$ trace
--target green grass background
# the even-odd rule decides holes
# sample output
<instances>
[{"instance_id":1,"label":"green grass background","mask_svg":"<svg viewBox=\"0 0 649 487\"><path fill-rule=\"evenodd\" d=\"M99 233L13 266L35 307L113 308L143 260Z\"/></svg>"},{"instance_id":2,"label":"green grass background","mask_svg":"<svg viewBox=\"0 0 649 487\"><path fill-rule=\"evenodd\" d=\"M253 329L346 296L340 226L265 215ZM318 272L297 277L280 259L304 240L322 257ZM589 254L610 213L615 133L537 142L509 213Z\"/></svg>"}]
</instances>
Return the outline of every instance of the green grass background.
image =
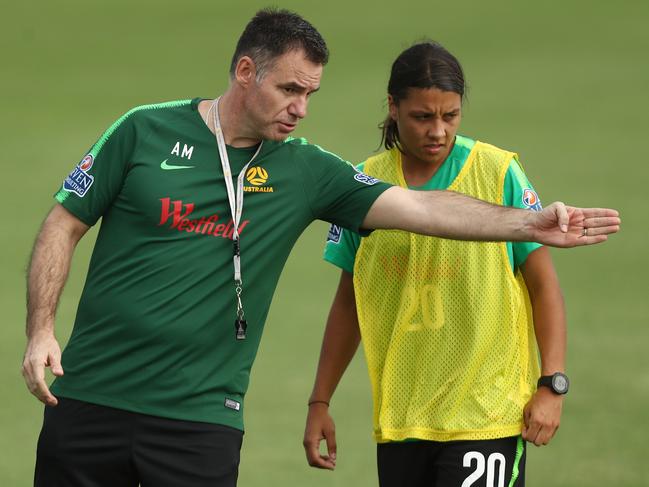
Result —
<instances>
[{"instance_id":1,"label":"green grass background","mask_svg":"<svg viewBox=\"0 0 649 487\"><path fill-rule=\"evenodd\" d=\"M497 1L301 2L290 0L280 5L300 12L320 29L331 47L331 61L298 134L358 162L378 146L377 124L385 112L385 90L391 60L414 40L426 36L439 40L462 60L470 87L461 132L519 152L528 173L546 203L560 198L573 204L616 207L624 215L624 231L604 246L554 252L568 306L571 391L566 400L561 428L550 447L528 450L528 486L649 486L647 435L649 428L649 319L647 186L649 182L646 151L649 75L648 3L644 0L592 1ZM0 125L3 197L0 242L2 329L0 337L0 486L30 486L42 408L26 391L19 370L24 347L24 271L33 238L45 213L53 205L52 194L86 149L112 121L133 105L220 93L227 85L227 65L243 26L264 1L15 1L3 4L0 25ZM312 470L306 466L301 444L303 424L326 315L339 273L320 259L326 225L317 222L306 232L292 253L276 294L248 394L240 486L376 486L375 448L371 438L371 402L363 357L357 355L331 406L338 425L339 461L336 473ZM68 338L95 234L93 230L80 244L58 313L57 334L63 344Z\"/></svg>"}]
</instances>

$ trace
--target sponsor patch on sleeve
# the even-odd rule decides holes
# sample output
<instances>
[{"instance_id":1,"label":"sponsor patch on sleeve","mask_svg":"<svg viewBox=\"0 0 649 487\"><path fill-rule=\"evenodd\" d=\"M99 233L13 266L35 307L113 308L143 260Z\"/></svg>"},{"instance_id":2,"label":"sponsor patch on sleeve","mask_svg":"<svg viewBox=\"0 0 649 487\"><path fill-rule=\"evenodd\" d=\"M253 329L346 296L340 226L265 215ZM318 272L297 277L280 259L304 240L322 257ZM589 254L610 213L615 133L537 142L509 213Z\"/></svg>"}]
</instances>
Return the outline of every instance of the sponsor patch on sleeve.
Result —
<instances>
[{"instance_id":1,"label":"sponsor patch on sleeve","mask_svg":"<svg viewBox=\"0 0 649 487\"><path fill-rule=\"evenodd\" d=\"M238 411L240 410L241 404L237 401L227 398L225 398L225 400L224 404L226 408L229 408Z\"/></svg>"},{"instance_id":2,"label":"sponsor patch on sleeve","mask_svg":"<svg viewBox=\"0 0 649 487\"><path fill-rule=\"evenodd\" d=\"M379 182L380 182L380 180L376 178L374 178L366 174L361 172L357 172L354 176L355 180L368 185L373 185Z\"/></svg>"},{"instance_id":3,"label":"sponsor patch on sleeve","mask_svg":"<svg viewBox=\"0 0 649 487\"><path fill-rule=\"evenodd\" d=\"M342 235L342 229L339 225L332 224L330 227L327 237L327 242L331 242L337 244L339 243Z\"/></svg>"},{"instance_id":4,"label":"sponsor patch on sleeve","mask_svg":"<svg viewBox=\"0 0 649 487\"><path fill-rule=\"evenodd\" d=\"M82 159L64 181L63 186L63 190L76 194L80 197L84 197L85 195L92 185L94 181L94 177L88 173L94 162L93 155L89 154Z\"/></svg>"},{"instance_id":5,"label":"sponsor patch on sleeve","mask_svg":"<svg viewBox=\"0 0 649 487\"><path fill-rule=\"evenodd\" d=\"M522 201L525 207L531 210L538 211L542 211L542 206L539 198L536 192L529 188L525 188L522 197Z\"/></svg>"}]
</instances>

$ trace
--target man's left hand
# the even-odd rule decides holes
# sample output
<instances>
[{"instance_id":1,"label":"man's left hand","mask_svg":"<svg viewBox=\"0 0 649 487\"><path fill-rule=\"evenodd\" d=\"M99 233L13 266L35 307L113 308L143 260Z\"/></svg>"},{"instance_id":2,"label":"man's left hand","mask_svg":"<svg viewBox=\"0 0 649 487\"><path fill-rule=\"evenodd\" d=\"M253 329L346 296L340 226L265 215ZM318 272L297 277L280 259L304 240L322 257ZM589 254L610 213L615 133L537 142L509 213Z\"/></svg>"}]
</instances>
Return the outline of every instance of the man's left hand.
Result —
<instances>
[{"instance_id":1,"label":"man's left hand","mask_svg":"<svg viewBox=\"0 0 649 487\"><path fill-rule=\"evenodd\" d=\"M524 426L522 432L522 438L539 446L548 444L555 434L559 426L562 408L563 396L555 393L546 387L540 387L535 393L525 407L523 412Z\"/></svg>"},{"instance_id":2,"label":"man's left hand","mask_svg":"<svg viewBox=\"0 0 649 487\"><path fill-rule=\"evenodd\" d=\"M579 208L567 206L560 202L555 202L538 212L534 212L530 214L531 233L534 241L550 246L563 248L600 243L607 240L607 236L619 231L621 221L617 210L601 208Z\"/></svg>"}]
</instances>

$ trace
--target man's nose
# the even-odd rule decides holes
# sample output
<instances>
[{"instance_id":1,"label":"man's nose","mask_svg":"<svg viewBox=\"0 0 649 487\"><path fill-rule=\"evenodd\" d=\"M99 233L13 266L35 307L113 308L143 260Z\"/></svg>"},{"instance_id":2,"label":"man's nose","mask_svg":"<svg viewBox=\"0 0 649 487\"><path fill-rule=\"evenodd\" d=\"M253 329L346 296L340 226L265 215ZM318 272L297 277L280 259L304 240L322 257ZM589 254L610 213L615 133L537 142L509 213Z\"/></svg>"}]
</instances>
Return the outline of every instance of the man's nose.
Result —
<instances>
[{"instance_id":1,"label":"man's nose","mask_svg":"<svg viewBox=\"0 0 649 487\"><path fill-rule=\"evenodd\" d=\"M298 118L301 119L305 118L307 114L307 107L308 101L306 97L300 97L293 101L289 106L288 110L289 114Z\"/></svg>"}]
</instances>

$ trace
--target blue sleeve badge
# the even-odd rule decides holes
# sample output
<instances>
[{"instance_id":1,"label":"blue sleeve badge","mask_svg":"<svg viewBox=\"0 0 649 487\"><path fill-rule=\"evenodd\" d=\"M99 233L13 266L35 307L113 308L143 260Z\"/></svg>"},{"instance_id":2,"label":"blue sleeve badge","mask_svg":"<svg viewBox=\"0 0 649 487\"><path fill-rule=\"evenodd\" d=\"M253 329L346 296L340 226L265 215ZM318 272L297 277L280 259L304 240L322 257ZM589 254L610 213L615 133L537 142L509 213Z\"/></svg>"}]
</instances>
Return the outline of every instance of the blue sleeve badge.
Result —
<instances>
[{"instance_id":1,"label":"blue sleeve badge","mask_svg":"<svg viewBox=\"0 0 649 487\"><path fill-rule=\"evenodd\" d=\"M374 178L366 174L361 172L357 172L354 176L354 180L358 181L367 185L373 185L379 182L380 182L380 180L376 178Z\"/></svg>"},{"instance_id":2,"label":"blue sleeve badge","mask_svg":"<svg viewBox=\"0 0 649 487\"><path fill-rule=\"evenodd\" d=\"M339 225L332 224L330 227L327 237L327 242L331 242L337 244L339 243L342 235L342 229Z\"/></svg>"},{"instance_id":3,"label":"blue sleeve badge","mask_svg":"<svg viewBox=\"0 0 649 487\"><path fill-rule=\"evenodd\" d=\"M94 162L94 157L90 154L86 155L66 178L63 184L63 190L74 193L83 198L92 185L94 181L94 177L88 174L88 172L91 168Z\"/></svg>"},{"instance_id":4,"label":"blue sleeve badge","mask_svg":"<svg viewBox=\"0 0 649 487\"><path fill-rule=\"evenodd\" d=\"M523 190L522 201L525 207L531 210L536 211L542 211L542 206L540 200L536 192L530 188L526 188Z\"/></svg>"}]
</instances>

